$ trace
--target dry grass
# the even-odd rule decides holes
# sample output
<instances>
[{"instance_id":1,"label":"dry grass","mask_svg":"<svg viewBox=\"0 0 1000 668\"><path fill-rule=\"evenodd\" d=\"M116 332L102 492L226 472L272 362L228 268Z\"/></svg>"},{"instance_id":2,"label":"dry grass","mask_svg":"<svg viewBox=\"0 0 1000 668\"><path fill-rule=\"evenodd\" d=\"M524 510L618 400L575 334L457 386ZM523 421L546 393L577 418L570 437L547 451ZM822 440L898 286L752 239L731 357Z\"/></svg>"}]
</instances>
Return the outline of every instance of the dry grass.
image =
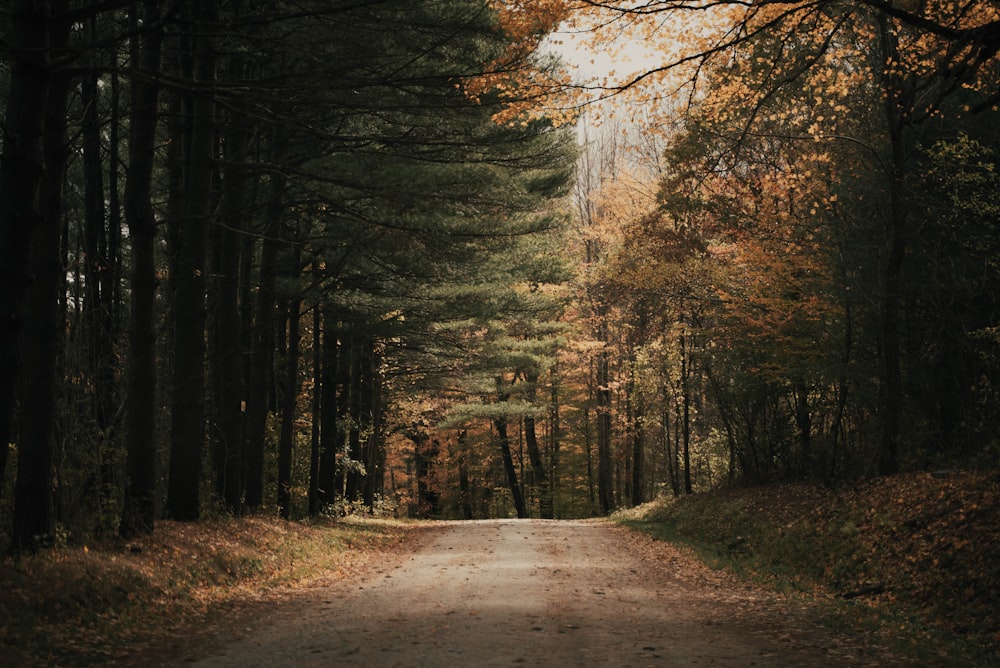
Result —
<instances>
[{"instance_id":1,"label":"dry grass","mask_svg":"<svg viewBox=\"0 0 1000 668\"><path fill-rule=\"evenodd\" d=\"M1000 665L1000 559L1000 476L997 472L912 474L868 481L856 487L833 490L811 484L725 490L649 505L622 514L620 519L666 539L691 545L706 562L830 604L831 618L855 628L859 622L870 625L868 632L910 645L899 649L927 665ZM154 535L130 542L117 541L52 549L34 556L0 562L0 665L23 666L137 664L170 639L224 631L241 614L261 614L261 610L315 585L359 577L369 566L407 554L432 525L380 520L325 521L309 525L264 518L206 520L198 523L160 522Z\"/></svg>"},{"instance_id":2,"label":"dry grass","mask_svg":"<svg viewBox=\"0 0 1000 668\"><path fill-rule=\"evenodd\" d=\"M153 535L127 542L111 541L96 545L58 548L18 560L6 559L0 569L0 663L13 666L92 665L131 661L164 639L204 624L216 613L252 601L279 599L296 590L327 581L355 577L368 563L403 549L420 532L415 525L385 520L330 521L309 525L262 518L222 519L193 523L159 522Z\"/></svg>"},{"instance_id":3,"label":"dry grass","mask_svg":"<svg viewBox=\"0 0 1000 668\"><path fill-rule=\"evenodd\" d=\"M663 538L693 546L704 560L762 582L829 603L832 618L844 625L859 622L896 643L898 650L930 665L994 665L1000 662L1000 547L1000 472L955 472L916 473L869 480L852 487L836 489L806 484L728 489L671 501L660 501L622 514L619 520Z\"/></svg>"}]
</instances>

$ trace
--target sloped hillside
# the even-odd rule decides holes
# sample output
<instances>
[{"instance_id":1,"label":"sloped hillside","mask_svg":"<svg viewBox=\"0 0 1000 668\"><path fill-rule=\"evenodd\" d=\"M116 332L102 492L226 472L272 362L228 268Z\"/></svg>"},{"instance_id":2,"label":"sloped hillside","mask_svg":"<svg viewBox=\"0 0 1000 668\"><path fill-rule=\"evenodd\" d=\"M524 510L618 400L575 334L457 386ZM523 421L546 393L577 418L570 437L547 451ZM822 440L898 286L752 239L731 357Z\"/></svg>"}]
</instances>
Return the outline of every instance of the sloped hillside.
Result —
<instances>
[{"instance_id":1,"label":"sloped hillside","mask_svg":"<svg viewBox=\"0 0 1000 668\"><path fill-rule=\"evenodd\" d=\"M869 624L904 648L954 659L957 665L998 662L1000 651L1000 472L946 472L908 474L868 480L851 487L833 489L815 485L797 484L728 489L672 500L658 501L621 514L618 519L661 537L691 545L706 561L782 588L826 599L831 602L831 615L843 622Z\"/></svg>"}]
</instances>

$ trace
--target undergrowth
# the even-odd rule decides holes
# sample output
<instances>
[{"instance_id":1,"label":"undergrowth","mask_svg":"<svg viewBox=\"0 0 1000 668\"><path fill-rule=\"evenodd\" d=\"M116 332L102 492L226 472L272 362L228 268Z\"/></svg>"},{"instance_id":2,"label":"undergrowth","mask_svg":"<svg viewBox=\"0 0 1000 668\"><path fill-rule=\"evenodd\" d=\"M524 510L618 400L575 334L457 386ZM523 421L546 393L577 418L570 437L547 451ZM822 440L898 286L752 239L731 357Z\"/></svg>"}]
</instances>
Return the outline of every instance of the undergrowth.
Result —
<instances>
[{"instance_id":1,"label":"undergrowth","mask_svg":"<svg viewBox=\"0 0 1000 668\"><path fill-rule=\"evenodd\" d=\"M864 630L892 644L897 652L920 665L1000 665L1000 562L995 556L1000 548L1000 474L947 472L912 474L870 480L851 488L831 489L816 485L796 484L727 489L675 499L664 499L618 514L614 519L664 540L687 545L712 567L729 569L742 576L784 592L813 597L826 607L830 624Z\"/></svg>"},{"instance_id":2,"label":"undergrowth","mask_svg":"<svg viewBox=\"0 0 1000 668\"><path fill-rule=\"evenodd\" d=\"M159 522L153 535L130 541L109 540L93 545L64 546L0 564L0 666L80 666L141 661L144 651L168 636L182 634L208 620L213 613L240 600L260 598L324 578L349 578L371 560L401 544L406 533L401 523L384 520L319 521L311 526L265 518L215 519L195 523Z\"/></svg>"}]
</instances>

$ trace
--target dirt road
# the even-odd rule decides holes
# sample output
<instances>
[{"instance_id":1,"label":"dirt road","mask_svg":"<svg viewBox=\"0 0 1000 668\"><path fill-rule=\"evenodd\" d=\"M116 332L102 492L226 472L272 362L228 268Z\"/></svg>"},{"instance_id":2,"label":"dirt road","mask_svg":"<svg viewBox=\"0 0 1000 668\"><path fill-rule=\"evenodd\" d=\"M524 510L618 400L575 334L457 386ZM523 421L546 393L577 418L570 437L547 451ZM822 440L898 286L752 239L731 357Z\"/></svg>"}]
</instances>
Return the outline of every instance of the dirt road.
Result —
<instances>
[{"instance_id":1,"label":"dirt road","mask_svg":"<svg viewBox=\"0 0 1000 668\"><path fill-rule=\"evenodd\" d=\"M191 648L175 665L218 666L571 666L843 666L888 665L875 651L821 629L809 607L765 595L701 565L670 546L602 522L501 520L442 524L416 554L376 570L365 579L315 590L306 597L275 608L272 614L240 630L242 637L207 649Z\"/></svg>"}]
</instances>

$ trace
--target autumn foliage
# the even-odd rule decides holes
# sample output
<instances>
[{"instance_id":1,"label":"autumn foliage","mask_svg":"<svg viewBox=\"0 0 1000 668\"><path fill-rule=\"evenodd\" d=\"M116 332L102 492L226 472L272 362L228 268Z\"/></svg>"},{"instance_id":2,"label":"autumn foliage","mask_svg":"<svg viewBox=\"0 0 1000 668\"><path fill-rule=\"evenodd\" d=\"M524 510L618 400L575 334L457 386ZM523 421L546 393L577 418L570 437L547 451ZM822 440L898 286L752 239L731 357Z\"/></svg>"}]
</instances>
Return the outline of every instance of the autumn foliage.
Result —
<instances>
[{"instance_id":1,"label":"autumn foliage","mask_svg":"<svg viewBox=\"0 0 1000 668\"><path fill-rule=\"evenodd\" d=\"M610 321L623 414L640 412L645 437L673 445L683 436L709 485L725 477L754 481L806 477L832 481L949 461L995 466L996 434L991 428L998 368L994 334L998 316L994 246L970 227L973 220L991 230L996 108L996 8L987 3L898 5L878 2L762 3L702 3L681 1L665 3L573 2L547 4L536 14L526 5L505 2L501 20L522 54L542 45L538 32L558 26L550 39L589 45L595 58L610 54L613 68L557 85L575 74L538 57L510 75L517 85L497 92L510 103L499 121L575 109L613 98L584 120L603 119L608 133L620 133L623 117L641 129L615 145L632 158L612 158L581 209L601 221L601 251L584 272L609 303L598 316ZM619 427L625 459L636 447L627 417ZM658 141L659 156L647 150Z\"/></svg>"},{"instance_id":2,"label":"autumn foliage","mask_svg":"<svg viewBox=\"0 0 1000 668\"><path fill-rule=\"evenodd\" d=\"M126 19L161 24L95 5L91 33L71 30L69 54L94 56L96 106L70 96L46 132L88 157L86 174L67 168L52 192L91 191L90 207L74 200L67 215L51 203L51 242L38 242L65 265L48 299L12 301L61 307L27 318L67 352L50 373L29 376L49 402L16 401L5 393L17 467L1 460L9 515L27 518L12 535L19 550L43 547L62 524L78 535L147 532L162 515L191 520L220 501L230 513L267 512L275 502L285 517L358 511L455 517L588 515L726 484L815 479L831 486L904 470L996 467L1000 375L998 235L997 13L988 2L883 3L879 0L796 2L428 2L261 10L224 38L189 21L132 45ZM101 208L129 175L145 232L116 247L107 310L84 244L121 239L122 220ZM162 77L161 36L172 54L194 39L219 40L193 71ZM149 58L152 76L117 79L120 54L103 43ZM151 162L124 175L115 156L133 148ZM559 60L571 44L590 53L576 69ZM171 123L171 105L191 111L203 124ZM175 264L181 250L196 252L205 270ZM128 400L117 392L125 368L134 371ZM160 220L167 233L159 246L150 228ZM91 221L87 232L71 227L74 216ZM142 272L126 290L124 268ZM28 346L38 360L55 359L40 347ZM205 11L206 25L232 19ZM127 311L144 321L124 328ZM199 184L197 203L183 180Z\"/></svg>"}]
</instances>

